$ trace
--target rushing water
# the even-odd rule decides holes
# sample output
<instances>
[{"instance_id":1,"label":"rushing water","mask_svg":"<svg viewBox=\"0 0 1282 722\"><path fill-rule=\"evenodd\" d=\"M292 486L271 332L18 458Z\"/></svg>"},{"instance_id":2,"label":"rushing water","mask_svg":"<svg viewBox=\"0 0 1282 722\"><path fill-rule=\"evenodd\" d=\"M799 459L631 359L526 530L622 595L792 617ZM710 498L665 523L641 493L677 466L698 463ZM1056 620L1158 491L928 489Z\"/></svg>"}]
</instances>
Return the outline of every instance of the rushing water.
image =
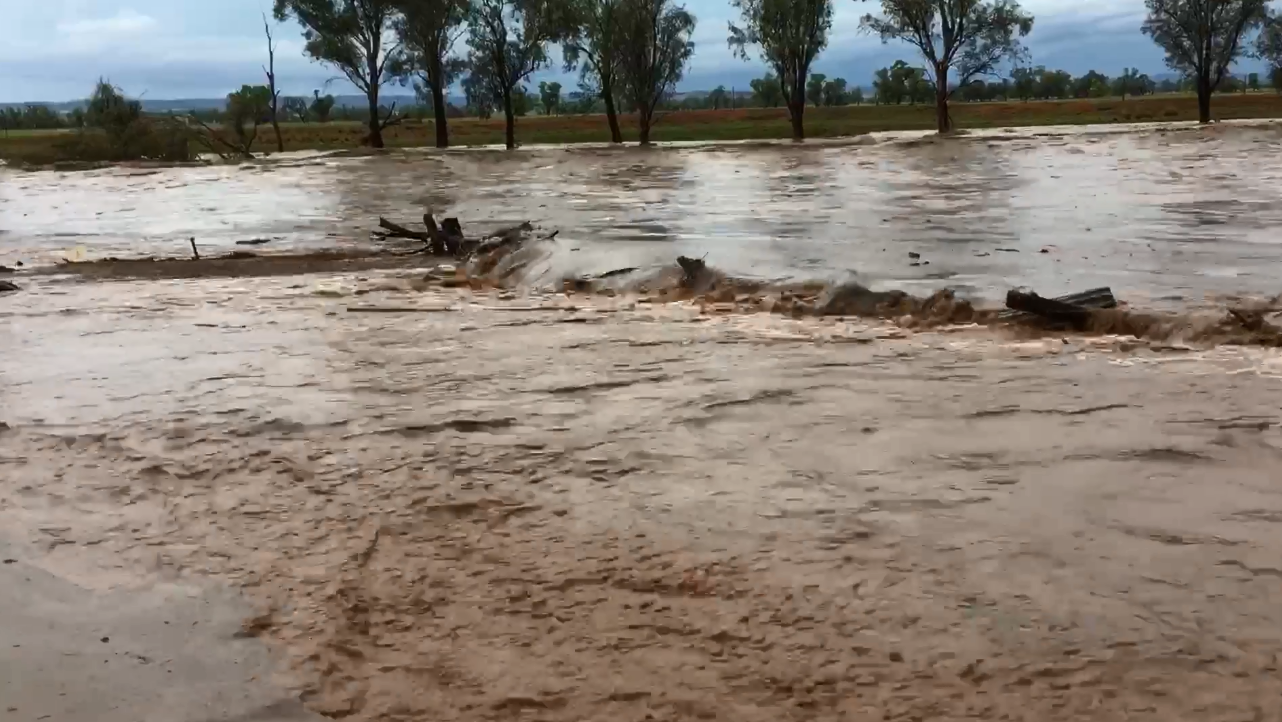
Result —
<instances>
[{"instance_id":1,"label":"rushing water","mask_svg":"<svg viewBox=\"0 0 1282 722\"><path fill-rule=\"evenodd\" d=\"M766 277L823 278L854 272L873 284L917 289L947 285L988 298L1020 285L1055 292L1107 284L1130 300L1152 305L1197 305L1209 295L1277 293L1275 265L1282 257L1282 170L1276 162L1282 142L1278 127L1218 127L1202 130L1155 128L1125 132L1069 129L979 134L953 143L890 135L875 145L728 145L652 149L535 149L515 153L468 151L443 154L403 151L376 157L300 157L248 166L57 173L7 173L0 187L0 262L47 262L70 253L87 257L185 254L190 236L206 248L226 247L241 239L272 238L269 249L366 244L379 215L413 223L424 209L460 217L470 230L528 219L561 232L556 272L583 272L670 262L678 254L696 255L731 273ZM910 265L909 251L921 254L921 265Z\"/></svg>"},{"instance_id":2,"label":"rushing water","mask_svg":"<svg viewBox=\"0 0 1282 722\"><path fill-rule=\"evenodd\" d=\"M55 275L16 273L21 291L0 297L0 549L91 589L205 576L238 585L263 613L245 626L283 652L309 708L356 722L414 719L718 719L821 722L852 719L1229 720L1282 718L1278 463L1282 455L1282 357L1275 348L1192 348L1105 335L1015 339L986 327L918 333L889 322L737 313L642 298L477 292L428 284L410 267L350 273L68 282ZM939 143L892 139L876 146L792 145L391 154L375 158L301 157L250 167L0 176L0 262L49 263L72 248L89 256L183 254L192 235L206 248L270 236L269 249L365 244L377 215L413 220L425 206L475 229L528 218L562 231L550 263L554 273L662 263L693 253L734 274L820 278L852 270L880 285L952 285L986 296L1018 283L1052 291L1109 283L1126 299L1196 306L1204 294L1277 293L1279 195L1276 128L1216 128L1193 132L1006 134ZM26 646L7 643L0 609L0 668L36 669L52 690L83 686L81 667L37 668ZM182 683L182 659L157 658L156 665ZM92 614L85 645L107 650ZM30 600L29 580L12 576L15 595Z\"/></svg>"}]
</instances>

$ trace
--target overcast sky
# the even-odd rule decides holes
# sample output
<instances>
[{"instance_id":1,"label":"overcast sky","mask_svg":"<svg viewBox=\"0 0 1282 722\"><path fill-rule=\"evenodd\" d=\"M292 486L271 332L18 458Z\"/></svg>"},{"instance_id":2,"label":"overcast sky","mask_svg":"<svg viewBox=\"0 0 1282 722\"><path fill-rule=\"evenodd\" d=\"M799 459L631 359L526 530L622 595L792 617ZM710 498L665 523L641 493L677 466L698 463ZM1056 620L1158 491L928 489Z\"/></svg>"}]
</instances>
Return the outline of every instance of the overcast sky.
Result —
<instances>
[{"instance_id":1,"label":"overcast sky","mask_svg":"<svg viewBox=\"0 0 1282 722\"><path fill-rule=\"evenodd\" d=\"M104 76L131 94L156 99L221 97L244 83L262 83L261 63L266 59L261 14L270 10L270 0L12 0L5 3L0 31L0 102L59 101L85 97L97 76ZM1111 76L1130 65L1152 74L1165 71L1161 53L1139 30L1143 15L1143 0L1024 0L1024 7L1035 15L1035 30L1027 41L1034 63L1081 73L1094 68ZM734 59L726 44L726 27L734 12L727 0L686 0L698 19L695 56L681 90L708 89L719 84L742 87L761 74L761 65ZM832 38L814 70L866 85L873 70L899 58L914 60L910 47L888 45L858 32L858 17L876 4L851 0L837 0ZM310 94L336 73L303 57L299 28L290 22L277 27L277 74L285 94ZM333 83L329 92L352 92L344 83Z\"/></svg>"}]
</instances>

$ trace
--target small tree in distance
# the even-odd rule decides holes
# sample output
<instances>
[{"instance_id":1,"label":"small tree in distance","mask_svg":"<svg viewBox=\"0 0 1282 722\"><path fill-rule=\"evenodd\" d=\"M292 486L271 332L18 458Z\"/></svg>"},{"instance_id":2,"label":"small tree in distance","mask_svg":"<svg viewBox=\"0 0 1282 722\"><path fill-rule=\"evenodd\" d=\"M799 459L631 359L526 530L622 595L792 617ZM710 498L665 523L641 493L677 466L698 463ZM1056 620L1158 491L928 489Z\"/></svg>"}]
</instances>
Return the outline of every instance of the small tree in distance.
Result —
<instances>
[{"instance_id":1,"label":"small tree in distance","mask_svg":"<svg viewBox=\"0 0 1282 722\"><path fill-rule=\"evenodd\" d=\"M260 123L272 121L272 93L269 87L245 85L239 90L227 96L227 100L224 126L230 126L236 141L236 150L245 157L252 158L252 148L256 139Z\"/></svg>"},{"instance_id":2,"label":"small tree in distance","mask_svg":"<svg viewBox=\"0 0 1282 722\"><path fill-rule=\"evenodd\" d=\"M809 78L806 85L806 98L814 107L820 107L823 103L823 89L827 76L821 73L812 73Z\"/></svg>"},{"instance_id":3,"label":"small tree in distance","mask_svg":"<svg viewBox=\"0 0 1282 722\"><path fill-rule=\"evenodd\" d=\"M292 118L301 123L307 123L310 117L308 105L304 98L296 97L285 97L281 108L288 118Z\"/></svg>"},{"instance_id":4,"label":"small tree in distance","mask_svg":"<svg viewBox=\"0 0 1282 722\"><path fill-rule=\"evenodd\" d=\"M560 105L562 87L559 82L551 82L543 81L539 83L540 103L543 109L544 114L549 116L558 113Z\"/></svg>"},{"instance_id":5,"label":"small tree in distance","mask_svg":"<svg viewBox=\"0 0 1282 722\"><path fill-rule=\"evenodd\" d=\"M750 80L750 88L752 95L752 102L759 107L765 107L776 108L782 101L782 92L778 78L768 73L765 77Z\"/></svg>"},{"instance_id":6,"label":"small tree in distance","mask_svg":"<svg viewBox=\"0 0 1282 722\"><path fill-rule=\"evenodd\" d=\"M1257 38L1251 55L1265 61L1269 67L1268 78L1272 87L1282 94L1282 16L1270 12L1263 28Z\"/></svg>"},{"instance_id":7,"label":"small tree in distance","mask_svg":"<svg viewBox=\"0 0 1282 722\"><path fill-rule=\"evenodd\" d=\"M947 100L955 88L965 86L978 77L995 74L1002 62L1019 60L1025 53L1019 38L1026 37L1033 27L1033 17L1023 12L1015 0L881 0L882 16L864 15L860 27L881 37L884 42L895 40L906 42L919 50L926 61L934 86L938 132L945 133L953 128ZM951 85L950 72L956 70L955 85Z\"/></svg>"},{"instance_id":8,"label":"small tree in distance","mask_svg":"<svg viewBox=\"0 0 1282 722\"><path fill-rule=\"evenodd\" d=\"M738 56L747 61L749 47L757 47L767 66L774 71L790 116L793 140L800 141L805 137L803 117L806 102L805 87L813 61L827 45L833 10L831 0L731 0L732 5L740 11L742 18L740 27L730 22L728 43Z\"/></svg>"},{"instance_id":9,"label":"small tree in distance","mask_svg":"<svg viewBox=\"0 0 1282 722\"><path fill-rule=\"evenodd\" d=\"M850 93L847 92L847 81L842 78L835 78L824 83L822 88L821 97L824 106L842 106L847 105L850 101Z\"/></svg>"},{"instance_id":10,"label":"small tree in distance","mask_svg":"<svg viewBox=\"0 0 1282 722\"><path fill-rule=\"evenodd\" d=\"M314 90L314 98L310 108L311 115L315 118L318 123L328 123L335 103L335 98L331 95L320 96L320 90Z\"/></svg>"}]
</instances>

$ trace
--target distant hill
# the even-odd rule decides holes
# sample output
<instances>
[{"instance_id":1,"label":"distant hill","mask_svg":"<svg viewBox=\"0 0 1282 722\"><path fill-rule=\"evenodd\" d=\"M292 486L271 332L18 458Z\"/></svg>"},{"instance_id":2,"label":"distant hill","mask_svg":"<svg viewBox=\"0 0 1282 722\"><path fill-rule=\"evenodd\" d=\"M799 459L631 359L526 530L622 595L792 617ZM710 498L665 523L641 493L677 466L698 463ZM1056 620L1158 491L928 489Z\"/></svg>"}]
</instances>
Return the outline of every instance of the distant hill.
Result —
<instances>
[{"instance_id":1,"label":"distant hill","mask_svg":"<svg viewBox=\"0 0 1282 722\"><path fill-rule=\"evenodd\" d=\"M154 99L142 98L141 102L144 111L150 113L182 112L224 109L227 101L223 98ZM60 102L46 102L0 103L0 108L15 107L23 107L31 105L44 106L59 112L69 112L78 107L84 108L86 100ZM364 95L335 95L335 103L336 107L365 108L367 101ZM417 102L413 95L385 95L380 96L380 104L387 106L394 102L399 106L414 106ZM464 96L447 96L447 103L454 105L465 106ZM310 96L303 96L310 100Z\"/></svg>"},{"instance_id":2,"label":"distant hill","mask_svg":"<svg viewBox=\"0 0 1282 722\"><path fill-rule=\"evenodd\" d=\"M225 106L224 98L156 99L141 98L144 111L151 113L182 112L209 110L222 110ZM0 108L42 105L56 111L66 113L78 107L84 107L85 101L52 102L0 103ZM400 107L413 106L418 103L414 95L396 94L385 94L380 97L380 104L386 107L394 102ZM363 110L367 102L363 95L335 95L336 106ZM687 98L705 98L711 90L694 90L675 93L673 97L678 101ZM1156 82L1181 79L1179 73L1163 72L1149 75ZM447 103L459 107L467 105L463 95L447 95ZM751 91L736 88L735 99L747 99L751 97ZM861 86L866 96L872 93L871 86ZM568 96L575 91L564 87L562 94ZM1245 80L1247 73L1240 73L1235 76ZM853 84L849 89L854 90Z\"/></svg>"}]
</instances>

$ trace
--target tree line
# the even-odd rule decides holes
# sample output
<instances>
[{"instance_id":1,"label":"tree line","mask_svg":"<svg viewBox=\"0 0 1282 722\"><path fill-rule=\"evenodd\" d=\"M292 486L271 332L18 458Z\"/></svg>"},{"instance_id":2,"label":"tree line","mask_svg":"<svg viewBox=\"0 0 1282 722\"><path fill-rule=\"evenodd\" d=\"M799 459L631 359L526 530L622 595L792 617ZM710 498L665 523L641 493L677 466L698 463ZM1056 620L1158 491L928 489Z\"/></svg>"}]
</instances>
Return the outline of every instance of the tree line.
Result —
<instances>
[{"instance_id":1,"label":"tree line","mask_svg":"<svg viewBox=\"0 0 1282 722\"><path fill-rule=\"evenodd\" d=\"M614 142L622 142L618 121L619 108L635 113L642 143L648 142L652 127L695 51L691 38L697 19L675 0L275 0L276 19L294 18L302 26L308 55L337 69L368 97L369 144L382 146L382 132L397 116L379 111L379 90L385 83L407 79L431 99L439 147L449 145L445 90L460 78L470 107L504 113L507 147L515 147L516 105L527 97L524 84L534 72L551 64L550 46L560 44L567 72L578 69L586 96L596 96L603 106ZM981 100L997 97L1088 97L1099 94L1140 95L1156 91L1158 85L1131 68L1112 80L1094 71L1080 78L1028 66L1023 39L1032 31L1034 18L1014 0L854 0L878 3L881 13L863 15L861 28L886 42L899 41L919 51L923 67L893 66L874 79L875 100L933 95L939 131L951 131L950 99ZM1276 79L1282 66L1282 23L1263 0L1146 0L1147 14L1140 29L1165 51L1167 65L1187 78L1198 99L1200 121L1209 123L1211 97L1229 78L1232 64L1247 54L1267 60ZM741 59L760 58L772 73L753 89L753 99L787 107L795 140L803 139L806 104L856 102L842 79L815 79L810 68L828 44L834 0L730 0L740 17L729 25L728 44ZM1005 80L992 80L1009 64L1020 68ZM454 52L465 33L466 54Z\"/></svg>"},{"instance_id":2,"label":"tree line","mask_svg":"<svg viewBox=\"0 0 1282 722\"><path fill-rule=\"evenodd\" d=\"M503 113L507 147L516 146L516 118L534 106L549 112L600 107L606 114L613 142L622 142L618 113L634 112L643 144L664 110L673 107L672 95L693 54L696 18L675 0L274 0L276 20L294 19L302 28L307 55L334 68L366 97L367 144L383 147L383 131L406 117L379 102L382 89L392 82L412 86L434 116L437 146L449 146L447 89L459 81L470 111L482 116ZM879 4L881 13L863 15L860 28L888 42L902 42L918 51L923 62L918 67L902 61L878 71L873 78L873 102L933 102L940 132L953 129L948 103L955 98L967 101L1149 94L1166 88L1130 68L1112 79L1093 71L1076 79L1065 72L1030 66L1022 40L1032 31L1033 19L1015 0L853 0ZM1228 70L1246 55L1267 61L1271 86L1282 89L1282 22L1264 0L1146 0L1147 14L1140 30L1165 50L1167 64L1186 80L1167 83L1197 93L1200 121L1209 123L1212 94L1239 86ZM760 58L771 72L751 85L753 104L787 107L794 139L803 140L805 107L863 102L863 89L810 72L812 65L828 44L834 0L730 0L740 17L729 26L728 44L741 59ZM273 67L266 68L267 85L247 86L229 96L227 113L248 140L262 122L277 126L281 118L326 120L334 111L332 98L315 93L312 99L279 97ZM563 106L559 87L544 83L534 95L526 87L532 74L552 64L552 45L560 44L565 70L579 72L581 89ZM720 87L701 101L718 108L737 99ZM276 46L265 21L271 67ZM1015 66L1009 78L999 78L1001 68ZM1260 85L1258 76L1244 81L1247 87Z\"/></svg>"}]
</instances>

